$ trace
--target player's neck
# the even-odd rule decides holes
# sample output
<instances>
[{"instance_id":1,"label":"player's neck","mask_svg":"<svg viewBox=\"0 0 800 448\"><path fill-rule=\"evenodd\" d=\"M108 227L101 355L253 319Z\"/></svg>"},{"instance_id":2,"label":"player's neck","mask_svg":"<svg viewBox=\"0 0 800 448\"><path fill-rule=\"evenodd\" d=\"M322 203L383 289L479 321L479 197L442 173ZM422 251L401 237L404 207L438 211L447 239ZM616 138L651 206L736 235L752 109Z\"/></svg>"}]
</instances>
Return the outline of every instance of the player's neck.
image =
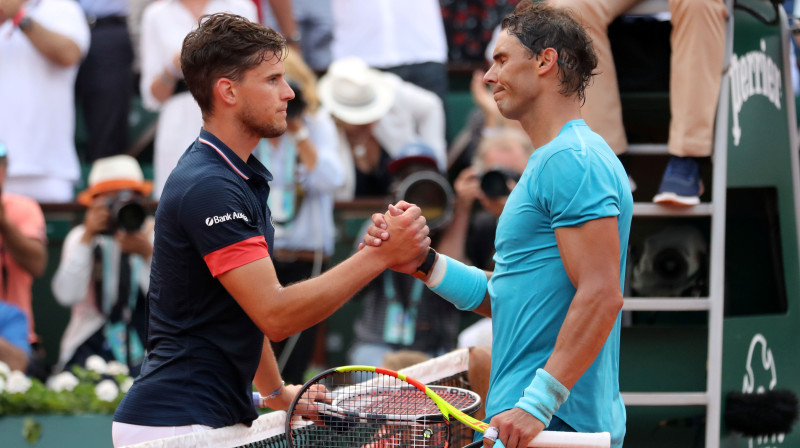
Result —
<instances>
[{"instance_id":1,"label":"player's neck","mask_svg":"<svg viewBox=\"0 0 800 448\"><path fill-rule=\"evenodd\" d=\"M204 121L203 127L219 139L246 163L259 141L258 137L246 132L242 132L241 128L235 125L235 123L230 123L221 116L215 116L210 119Z\"/></svg>"},{"instance_id":2,"label":"player's neck","mask_svg":"<svg viewBox=\"0 0 800 448\"><path fill-rule=\"evenodd\" d=\"M580 104L574 101L564 101L564 96L560 96L548 101L541 101L529 110L519 121L525 131L531 139L531 141L536 148L543 146L553 140L559 133L565 124L570 121L581 118L580 109Z\"/></svg>"}]
</instances>

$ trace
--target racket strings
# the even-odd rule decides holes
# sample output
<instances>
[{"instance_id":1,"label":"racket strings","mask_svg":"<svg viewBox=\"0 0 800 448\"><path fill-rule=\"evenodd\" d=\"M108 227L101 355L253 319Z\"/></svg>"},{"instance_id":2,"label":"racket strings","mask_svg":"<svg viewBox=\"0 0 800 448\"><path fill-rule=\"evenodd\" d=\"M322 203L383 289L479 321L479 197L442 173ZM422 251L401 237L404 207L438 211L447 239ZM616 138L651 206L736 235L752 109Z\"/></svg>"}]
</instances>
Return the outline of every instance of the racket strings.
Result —
<instances>
[{"instance_id":1,"label":"racket strings","mask_svg":"<svg viewBox=\"0 0 800 448\"><path fill-rule=\"evenodd\" d=\"M424 392L394 377L371 371L353 371L349 372L336 372L318 379L314 389L309 388L300 396L314 405L294 409L291 419L292 433L290 446L301 447L363 447L367 448L422 447L447 447L449 439L449 425L440 418L430 418L425 416L440 415L438 407Z\"/></svg>"},{"instance_id":2,"label":"racket strings","mask_svg":"<svg viewBox=\"0 0 800 448\"><path fill-rule=\"evenodd\" d=\"M403 416L410 417L435 414L439 414L439 407L425 393L416 389L379 389L355 396L340 400L336 403L344 409L366 413Z\"/></svg>"}]
</instances>

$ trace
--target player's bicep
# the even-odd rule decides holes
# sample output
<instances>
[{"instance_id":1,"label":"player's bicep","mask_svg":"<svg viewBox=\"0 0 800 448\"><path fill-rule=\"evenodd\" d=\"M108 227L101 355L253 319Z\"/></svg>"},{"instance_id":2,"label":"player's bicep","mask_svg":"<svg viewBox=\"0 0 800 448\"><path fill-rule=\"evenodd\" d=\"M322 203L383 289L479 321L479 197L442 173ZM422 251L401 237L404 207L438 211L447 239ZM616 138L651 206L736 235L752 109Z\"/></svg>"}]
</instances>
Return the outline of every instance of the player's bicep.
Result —
<instances>
[{"instance_id":1,"label":"player's bicep","mask_svg":"<svg viewBox=\"0 0 800 448\"><path fill-rule=\"evenodd\" d=\"M582 283L593 284L600 287L607 286L609 282L614 282L618 287L620 275L620 244L616 217L606 217L588 221L577 227L561 227L554 230L560 254L567 274L576 288Z\"/></svg>"},{"instance_id":2,"label":"player's bicep","mask_svg":"<svg viewBox=\"0 0 800 448\"><path fill-rule=\"evenodd\" d=\"M270 314L268 310L274 294L281 286L278 280L276 272L270 258L264 257L227 271L217 276L217 278L223 286L242 308L256 325L269 337L268 329L275 327L267 321Z\"/></svg>"}]
</instances>

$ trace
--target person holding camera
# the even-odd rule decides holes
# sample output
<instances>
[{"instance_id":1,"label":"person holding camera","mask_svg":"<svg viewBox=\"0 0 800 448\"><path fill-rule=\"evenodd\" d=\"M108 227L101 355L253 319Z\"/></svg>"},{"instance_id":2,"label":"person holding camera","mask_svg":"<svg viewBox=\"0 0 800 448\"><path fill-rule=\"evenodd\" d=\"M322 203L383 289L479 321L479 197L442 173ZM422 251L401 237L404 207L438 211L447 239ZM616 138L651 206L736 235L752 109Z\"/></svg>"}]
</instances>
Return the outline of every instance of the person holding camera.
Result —
<instances>
[{"instance_id":1,"label":"person holding camera","mask_svg":"<svg viewBox=\"0 0 800 448\"><path fill-rule=\"evenodd\" d=\"M149 284L154 231L152 218L148 218L142 201L152 190L152 184L145 180L138 162L129 155L118 155L95 160L88 178L89 188L78 195L78 201L88 208L83 223L72 229L66 237L59 266L52 280L53 295L61 305L71 307L71 317L61 341L58 369L68 368L72 364L82 365L89 356L98 355L107 360L116 360L129 366L134 375L137 371L144 354L145 299Z\"/></svg>"}]
</instances>

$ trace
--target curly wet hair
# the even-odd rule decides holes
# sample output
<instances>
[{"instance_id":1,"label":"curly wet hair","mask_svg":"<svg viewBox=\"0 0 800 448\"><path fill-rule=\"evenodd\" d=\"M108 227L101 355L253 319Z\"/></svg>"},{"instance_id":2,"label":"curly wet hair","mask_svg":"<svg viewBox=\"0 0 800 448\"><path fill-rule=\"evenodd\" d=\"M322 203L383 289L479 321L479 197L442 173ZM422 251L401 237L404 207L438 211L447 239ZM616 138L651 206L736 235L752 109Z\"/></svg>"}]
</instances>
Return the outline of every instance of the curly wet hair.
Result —
<instances>
[{"instance_id":1,"label":"curly wet hair","mask_svg":"<svg viewBox=\"0 0 800 448\"><path fill-rule=\"evenodd\" d=\"M597 66L597 57L590 38L584 29L572 16L569 10L551 7L547 3L530 0L524 0L518 4L514 11L502 21L501 27L515 37L529 50L531 58L539 56L546 48L553 48L558 54L557 62L560 76L561 93L567 96L576 95L581 101L585 101L585 90L595 73L594 71Z\"/></svg>"}]
</instances>

